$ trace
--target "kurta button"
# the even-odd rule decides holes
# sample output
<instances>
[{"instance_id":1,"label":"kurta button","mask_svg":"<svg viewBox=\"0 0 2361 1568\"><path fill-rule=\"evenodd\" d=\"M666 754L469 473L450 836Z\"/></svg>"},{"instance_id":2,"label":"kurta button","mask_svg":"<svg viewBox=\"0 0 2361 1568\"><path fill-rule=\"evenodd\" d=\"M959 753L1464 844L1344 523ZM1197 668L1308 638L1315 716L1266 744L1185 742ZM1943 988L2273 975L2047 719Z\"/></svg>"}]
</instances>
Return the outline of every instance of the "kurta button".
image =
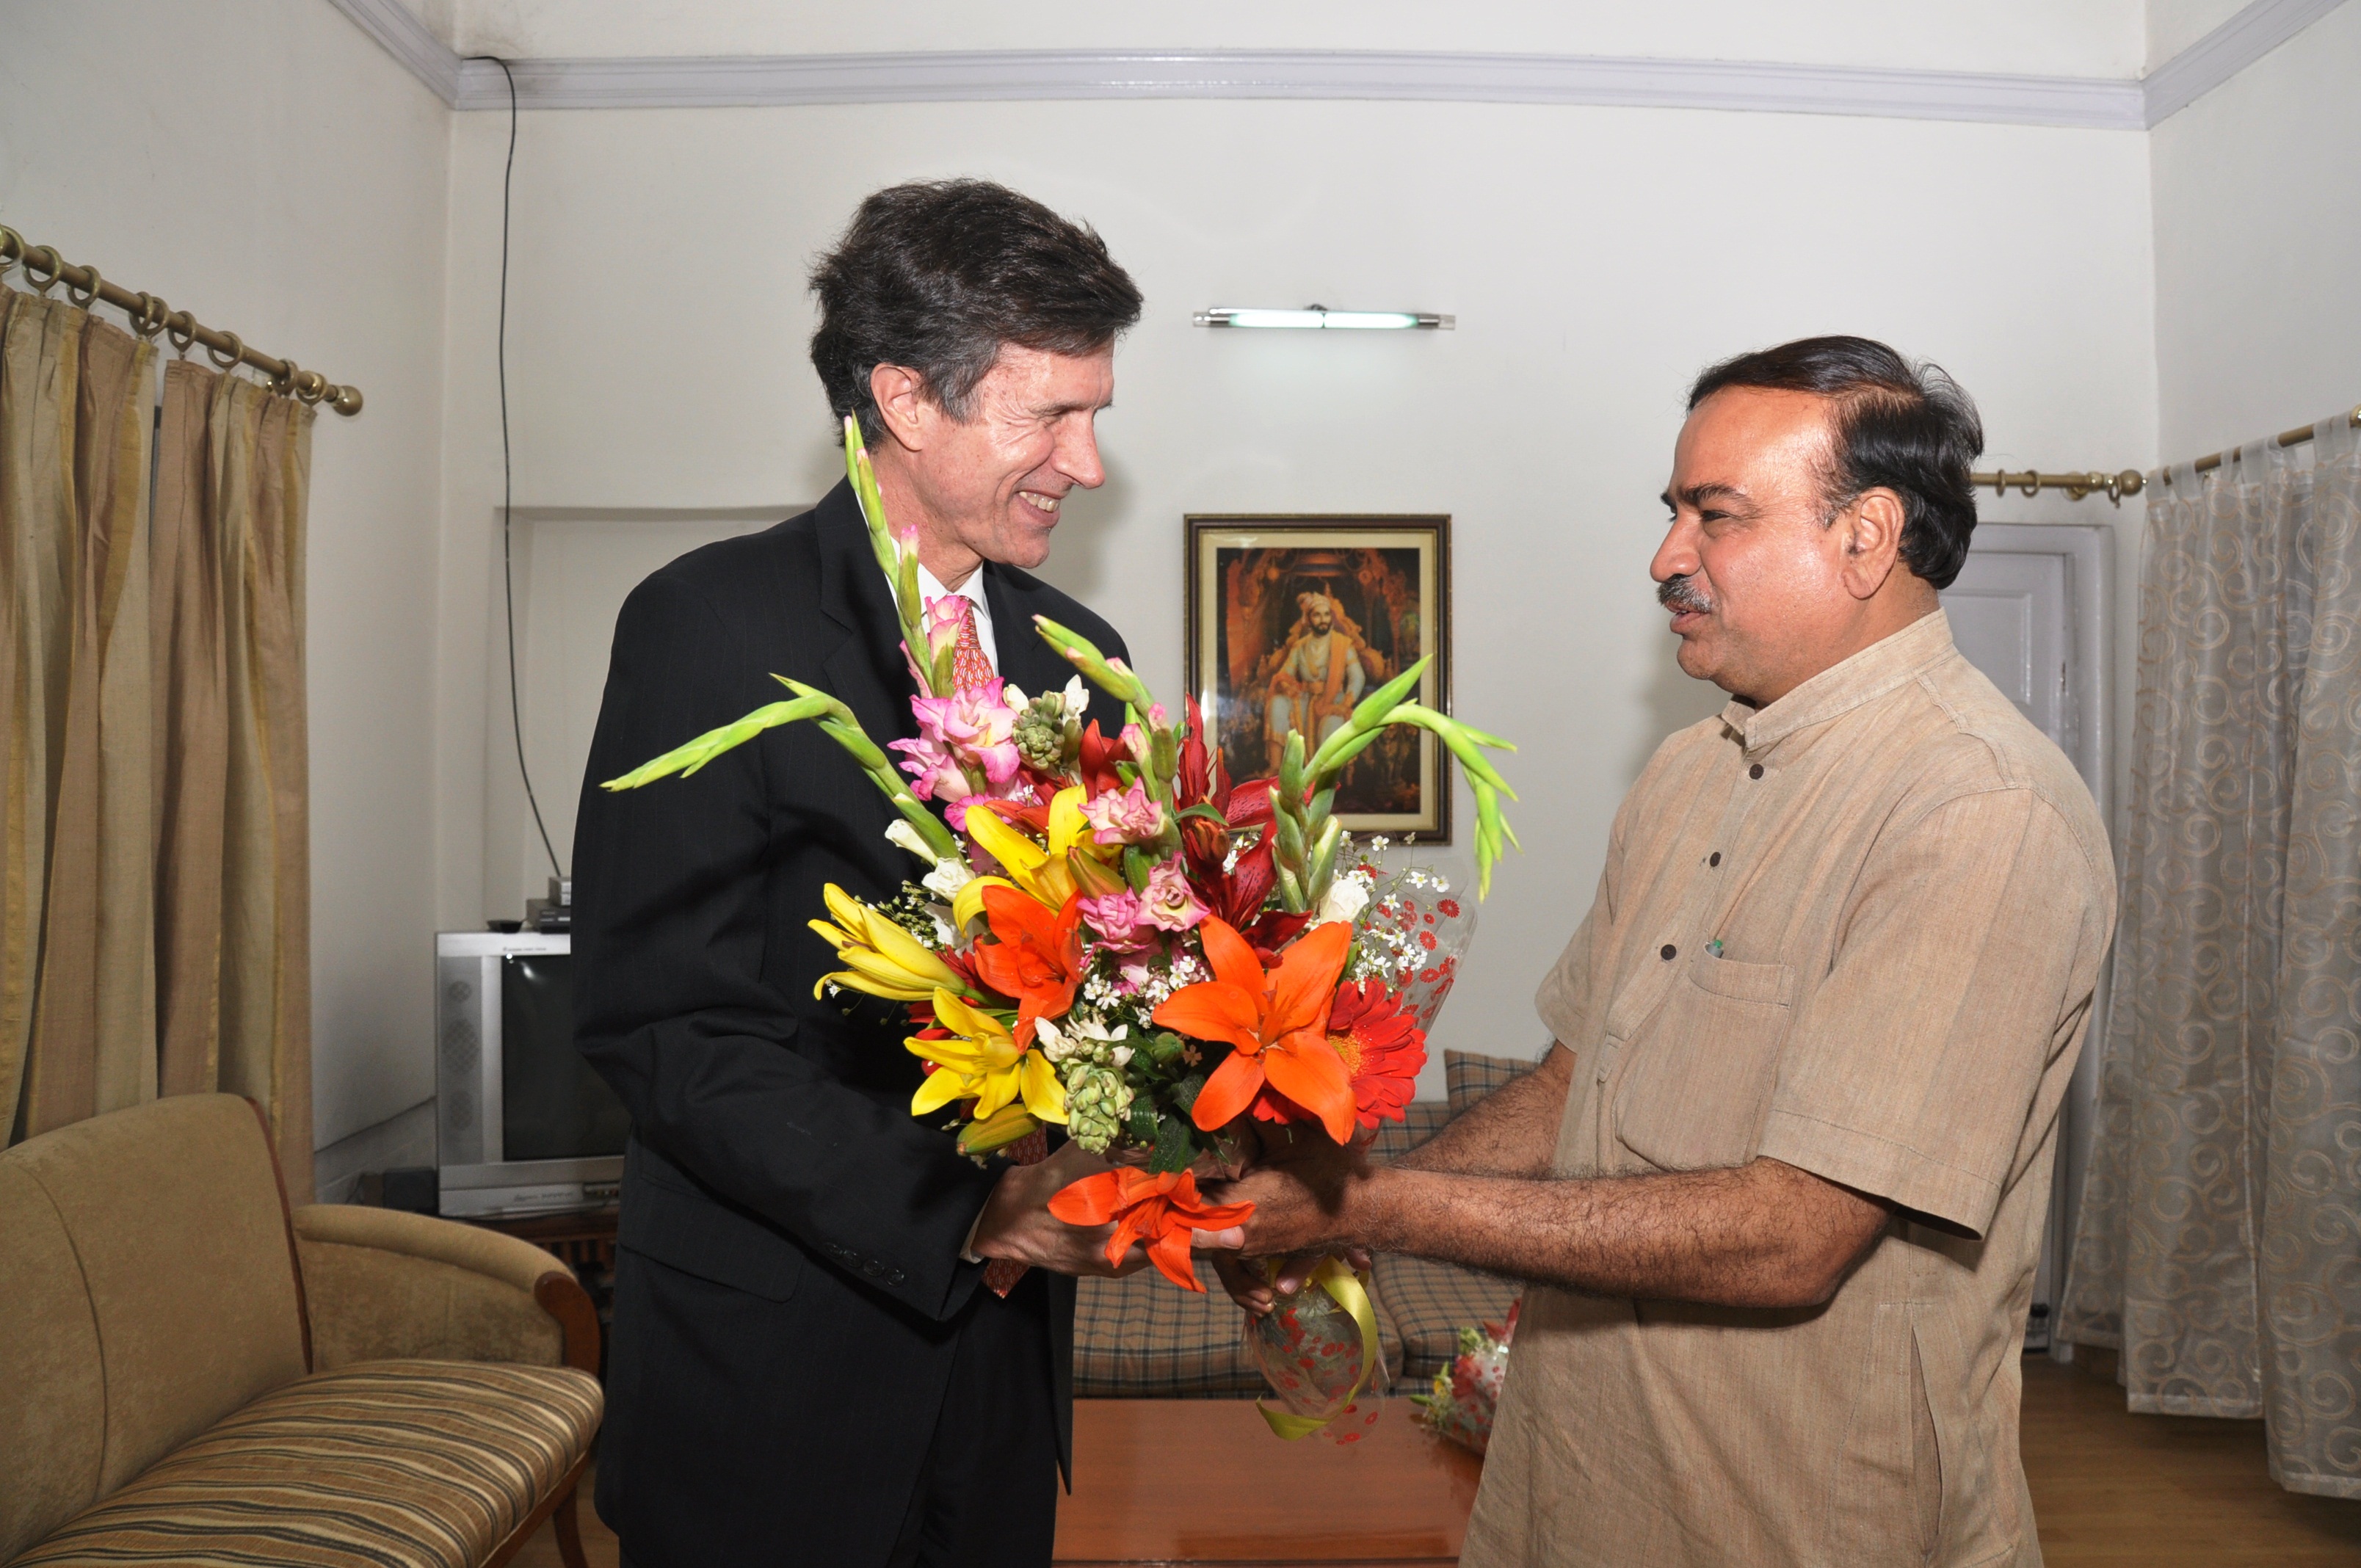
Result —
<instances>
[{"instance_id":1,"label":"kurta button","mask_svg":"<svg viewBox=\"0 0 2361 1568\"><path fill-rule=\"evenodd\" d=\"M1709 867L1718 867L1722 858L1720 851L1715 851L1709 856L1708 862Z\"/></svg>"},{"instance_id":2,"label":"kurta button","mask_svg":"<svg viewBox=\"0 0 2361 1568\"><path fill-rule=\"evenodd\" d=\"M1764 771L1763 766L1758 762L1751 766L1749 770L1749 778L1758 780L1763 777Z\"/></svg>"},{"instance_id":3,"label":"kurta button","mask_svg":"<svg viewBox=\"0 0 2361 1568\"><path fill-rule=\"evenodd\" d=\"M1666 944L1660 950L1660 956L1662 959L1669 961L1676 958L1677 948L1674 944Z\"/></svg>"}]
</instances>

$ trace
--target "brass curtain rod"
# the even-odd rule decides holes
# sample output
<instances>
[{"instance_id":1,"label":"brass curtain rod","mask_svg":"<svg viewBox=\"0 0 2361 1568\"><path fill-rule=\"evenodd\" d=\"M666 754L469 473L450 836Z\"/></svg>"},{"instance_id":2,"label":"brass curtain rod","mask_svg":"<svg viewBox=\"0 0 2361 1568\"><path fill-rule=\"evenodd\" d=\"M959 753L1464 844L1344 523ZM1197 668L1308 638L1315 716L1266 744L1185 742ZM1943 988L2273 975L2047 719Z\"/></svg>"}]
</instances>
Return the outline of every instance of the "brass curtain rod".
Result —
<instances>
[{"instance_id":1,"label":"brass curtain rod","mask_svg":"<svg viewBox=\"0 0 2361 1568\"><path fill-rule=\"evenodd\" d=\"M27 281L42 295L60 281L66 285L68 302L83 310L101 299L131 316L131 329L144 339L164 334L182 356L193 345L203 344L213 363L225 370L244 362L269 376L273 389L309 404L325 403L347 418L361 411L364 398L357 387L329 383L319 372L302 369L292 361L274 358L247 346L238 334L204 326L185 311L173 312L160 296L128 291L103 279L97 269L67 263L51 246L28 246L13 228L0 225L0 273L12 265L22 265Z\"/></svg>"},{"instance_id":2,"label":"brass curtain rod","mask_svg":"<svg viewBox=\"0 0 2361 1568\"><path fill-rule=\"evenodd\" d=\"M2138 470L2126 469L2112 476L2102 472L2048 474L2033 470L2015 473L2005 470L1971 473L1971 482L1976 488L1991 487L1996 496L2005 496L2012 488L2029 498L2043 489L2062 489L2075 501L2095 493L2103 493L2116 505L2124 496L2140 495L2147 480ZM2282 450L2314 440L2316 425L2306 425L2282 432L2272 440ZM2239 449L2234 448L2195 459L2191 468L2200 475L2218 468L2226 461L2239 461ZM2361 429L2361 407L2356 407L2344 416L2350 426ZM2169 485L2169 467L2158 472Z\"/></svg>"}]
</instances>

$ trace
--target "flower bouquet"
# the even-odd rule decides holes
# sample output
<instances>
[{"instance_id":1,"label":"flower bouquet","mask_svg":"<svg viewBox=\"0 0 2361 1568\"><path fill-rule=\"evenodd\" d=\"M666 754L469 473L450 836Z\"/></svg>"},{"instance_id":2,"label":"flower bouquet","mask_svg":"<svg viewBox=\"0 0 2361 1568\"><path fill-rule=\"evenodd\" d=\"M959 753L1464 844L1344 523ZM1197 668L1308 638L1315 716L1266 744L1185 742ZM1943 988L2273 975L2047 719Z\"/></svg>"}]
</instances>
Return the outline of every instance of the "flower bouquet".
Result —
<instances>
[{"instance_id":1,"label":"flower bouquet","mask_svg":"<svg viewBox=\"0 0 2361 1568\"><path fill-rule=\"evenodd\" d=\"M1512 1302L1503 1325L1462 1326L1457 1332L1458 1354L1434 1376L1428 1393L1411 1396L1418 1422L1437 1435L1482 1454L1487 1453L1521 1300Z\"/></svg>"},{"instance_id":2,"label":"flower bouquet","mask_svg":"<svg viewBox=\"0 0 2361 1568\"><path fill-rule=\"evenodd\" d=\"M1111 1262L1137 1243L1173 1284L1196 1291L1190 1233L1239 1224L1252 1205L1212 1205L1198 1192L1198 1174L1235 1169L1251 1157L1255 1125L1314 1128L1340 1145L1402 1113L1424 1058L1424 1027L1449 978L1419 941L1424 885L1350 843L1332 808L1344 771L1390 724L1428 729L1458 759L1476 797L1478 896L1512 835L1499 802L1513 794L1482 751L1509 744L1411 700L1425 660L1377 688L1315 746L1290 732L1276 778L1235 782L1209 747L1193 698L1178 724L1128 666L1043 617L1037 630L1078 672L1063 690L1028 695L998 679L957 681L958 598L920 602L916 532L892 532L856 422L845 421L846 464L879 564L894 584L918 734L881 750L834 696L780 676L791 694L604 784L612 791L685 775L774 726L809 719L843 747L900 812L889 833L925 870L882 905L827 888L827 919L811 922L845 966L818 982L903 1003L912 1025L906 1045L927 1069L911 1113L946 1117L962 1152L980 1159L1059 1123L1076 1142L1119 1163L1058 1193L1050 1211L1071 1224L1112 1224ZM1282 1436L1319 1430L1382 1370L1365 1283L1333 1258L1314 1276L1355 1332L1326 1335L1323 1360L1298 1355L1292 1389L1273 1375L1288 1412L1264 1412ZM1082 724L1085 678L1126 705L1116 737Z\"/></svg>"}]
</instances>

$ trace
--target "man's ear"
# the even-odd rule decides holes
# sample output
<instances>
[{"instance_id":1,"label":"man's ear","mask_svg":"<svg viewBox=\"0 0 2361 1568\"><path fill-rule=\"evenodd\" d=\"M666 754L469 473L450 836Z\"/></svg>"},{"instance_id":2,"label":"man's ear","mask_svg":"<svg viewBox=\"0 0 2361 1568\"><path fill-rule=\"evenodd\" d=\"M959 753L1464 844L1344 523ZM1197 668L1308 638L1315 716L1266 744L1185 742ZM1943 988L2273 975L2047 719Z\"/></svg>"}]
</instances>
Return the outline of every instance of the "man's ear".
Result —
<instances>
[{"instance_id":1,"label":"man's ear","mask_svg":"<svg viewBox=\"0 0 2361 1568\"><path fill-rule=\"evenodd\" d=\"M1861 601L1876 596L1896 567L1906 517L1903 501L1894 490L1881 487L1864 491L1842 515L1839 523L1843 534L1844 559L1839 576L1851 596Z\"/></svg>"},{"instance_id":2,"label":"man's ear","mask_svg":"<svg viewBox=\"0 0 2361 1568\"><path fill-rule=\"evenodd\" d=\"M880 412L880 422L899 446L910 452L923 451L936 407L924 377L911 368L882 363L873 367L870 378L871 394Z\"/></svg>"}]
</instances>

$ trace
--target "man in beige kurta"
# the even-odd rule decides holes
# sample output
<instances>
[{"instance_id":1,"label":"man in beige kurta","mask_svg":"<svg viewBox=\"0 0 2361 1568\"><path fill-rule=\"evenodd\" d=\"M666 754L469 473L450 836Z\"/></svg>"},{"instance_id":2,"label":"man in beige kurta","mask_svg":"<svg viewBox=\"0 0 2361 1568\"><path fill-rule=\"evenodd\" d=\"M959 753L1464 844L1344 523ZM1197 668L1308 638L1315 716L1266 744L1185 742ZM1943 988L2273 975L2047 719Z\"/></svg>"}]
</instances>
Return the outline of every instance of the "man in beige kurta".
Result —
<instances>
[{"instance_id":1,"label":"man in beige kurta","mask_svg":"<svg viewBox=\"0 0 2361 1568\"><path fill-rule=\"evenodd\" d=\"M1792 385L1740 379L1702 392L1675 470L1675 524L1656 565L1690 664L1744 696L1664 743L1618 811L1595 903L1537 997L1556 1045L1546 1062L1393 1170L1305 1168L1294 1202L1281 1167L1225 1193L1262 1202L1249 1249L1356 1242L1454 1259L1532 1279L1462 1563L1468 1564L2037 1564L2041 1561L2018 1453L2019 1358L2056 1150L2058 1120L2113 921L2111 854L2089 793L2064 757L1961 654L1903 541L1839 537L1812 512L1784 535L1763 453L1825 423L1838 449L1807 490L1846 472L1841 410L1796 404ZM1899 587L1889 613L1812 650L1823 547L1839 620Z\"/></svg>"}]
</instances>

